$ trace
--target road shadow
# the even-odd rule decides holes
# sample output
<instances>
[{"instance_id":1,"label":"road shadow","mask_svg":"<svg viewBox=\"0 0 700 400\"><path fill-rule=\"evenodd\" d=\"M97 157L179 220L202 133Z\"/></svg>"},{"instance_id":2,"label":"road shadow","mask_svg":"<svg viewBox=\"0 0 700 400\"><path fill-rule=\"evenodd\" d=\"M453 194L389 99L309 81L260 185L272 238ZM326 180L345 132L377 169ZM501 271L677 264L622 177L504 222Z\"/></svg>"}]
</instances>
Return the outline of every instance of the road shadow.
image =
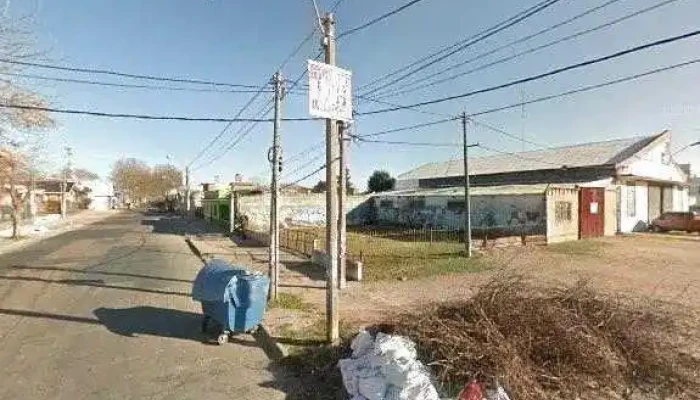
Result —
<instances>
[{"instance_id":1,"label":"road shadow","mask_svg":"<svg viewBox=\"0 0 700 400\"><path fill-rule=\"evenodd\" d=\"M72 268L63 268L43 266L15 265L11 265L12 269L32 271L48 271L63 272L83 274L95 274L108 276L129 277L133 278L166 281L171 282L192 283L192 281L190 280L171 278L149 275L136 274L94 270L95 269L88 270Z\"/></svg>"},{"instance_id":2,"label":"road shadow","mask_svg":"<svg viewBox=\"0 0 700 400\"><path fill-rule=\"evenodd\" d=\"M99 322L105 326L109 331L122 336L133 337L144 335L173 338L203 342L208 342L212 340L210 336L201 332L202 314L172 309L147 306L139 306L128 308L98 308L93 311Z\"/></svg>"},{"instance_id":3,"label":"road shadow","mask_svg":"<svg viewBox=\"0 0 700 400\"><path fill-rule=\"evenodd\" d=\"M130 291L135 292L156 294L178 296L189 297L191 293L167 290L140 288L138 287L122 286L107 284L103 279L61 279L55 280L35 277L15 276L0 276L0 280L14 281L35 282L64 285L69 286L81 286Z\"/></svg>"},{"instance_id":4,"label":"road shadow","mask_svg":"<svg viewBox=\"0 0 700 400\"><path fill-rule=\"evenodd\" d=\"M316 264L310 261L283 261L282 263L287 270L288 270L304 276L313 281L318 281L325 282L325 271L323 267Z\"/></svg>"}]
</instances>

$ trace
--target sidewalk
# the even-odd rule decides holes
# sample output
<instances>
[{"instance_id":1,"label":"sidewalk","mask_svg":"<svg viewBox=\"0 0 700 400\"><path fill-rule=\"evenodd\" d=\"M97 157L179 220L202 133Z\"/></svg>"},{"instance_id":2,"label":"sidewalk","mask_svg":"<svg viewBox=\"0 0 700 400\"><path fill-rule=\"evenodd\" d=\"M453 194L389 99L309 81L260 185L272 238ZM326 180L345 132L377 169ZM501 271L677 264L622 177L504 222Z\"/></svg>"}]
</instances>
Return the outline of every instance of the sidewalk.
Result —
<instances>
[{"instance_id":1,"label":"sidewalk","mask_svg":"<svg viewBox=\"0 0 700 400\"><path fill-rule=\"evenodd\" d=\"M61 220L60 215L50 215L37 217L34 224L28 223L21 224L19 228L20 239L15 240L11 239L12 231L11 225L8 227L3 226L0 231L0 254L20 249L26 246L71 230L78 229L83 226L90 224L109 217L120 211L99 211L85 210L73 214L69 214L65 220Z\"/></svg>"}]
</instances>

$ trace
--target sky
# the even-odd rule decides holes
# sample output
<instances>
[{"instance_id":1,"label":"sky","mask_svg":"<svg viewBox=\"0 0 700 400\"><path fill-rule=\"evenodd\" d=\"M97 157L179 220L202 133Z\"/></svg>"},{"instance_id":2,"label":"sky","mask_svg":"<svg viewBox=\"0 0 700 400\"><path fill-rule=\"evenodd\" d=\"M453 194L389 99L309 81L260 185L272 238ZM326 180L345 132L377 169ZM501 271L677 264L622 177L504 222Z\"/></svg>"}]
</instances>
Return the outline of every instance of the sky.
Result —
<instances>
[{"instance_id":1,"label":"sky","mask_svg":"<svg viewBox=\"0 0 700 400\"><path fill-rule=\"evenodd\" d=\"M312 0L2 0L11 16L32 15L39 48L51 64L115 70L129 73L189 78L252 85L263 85L316 25ZM554 146L648 135L671 129L675 150L700 139L700 63L590 92L485 115L474 119L541 145ZM238 172L246 179L269 180L270 170L266 155L272 139L272 123L261 123L234 147L226 151L242 124L236 123L200 159L192 160L224 127L223 123L125 120L56 114L57 125L46 142L52 148L73 147L73 163L107 177L113 162L120 157L135 157L152 164L171 162L182 168L192 163L192 182L231 181ZM537 3L533 0L500 0L484 1L424 0L406 10L338 41L337 65L353 72L353 85L356 89L425 55L481 31ZM397 104L408 104L472 91L698 29L699 0L678 0L613 26L426 89L383 99ZM422 113L410 110L357 117L351 129L359 135L400 127L520 102L698 58L699 36L530 83L421 108ZM92 86L25 79L20 83L45 95L53 106L107 112L232 118L253 95L249 93L223 93L150 90ZM355 185L363 189L372 170L383 169L396 176L424 163L461 158L461 147L425 147L357 142L350 147L350 175ZM561 0L549 8L424 70L426 74L468 59L548 27L606 2L602 0ZM600 24L662 2L658 0L619 0L593 13L531 40L511 46L454 71L463 71ZM338 33L353 27L409 2L405 0L343 0L336 12ZM291 122L282 123L282 148L287 159L325 139L323 121ZM458 121L417 130L392 133L380 138L393 141L459 143L462 128ZM502 151L521 151L537 147L470 123L467 140ZM284 165L283 181L291 182L313 171L323 163L321 146ZM280 69L286 79L295 79L306 69L306 60L319 54L319 33ZM113 77L29 68L21 72L61 78L91 79L119 83L156 83ZM309 117L306 95L293 93L284 100L283 117ZM675 159L700 166L700 145L680 152ZM241 117L256 117L272 96L264 92ZM354 108L359 112L386 107L362 100ZM331 9L335 0L317 0L322 11ZM324 177L319 173L300 183L310 186ZM493 153L477 147L469 155L486 156ZM419 73L394 87L424 76Z\"/></svg>"}]
</instances>

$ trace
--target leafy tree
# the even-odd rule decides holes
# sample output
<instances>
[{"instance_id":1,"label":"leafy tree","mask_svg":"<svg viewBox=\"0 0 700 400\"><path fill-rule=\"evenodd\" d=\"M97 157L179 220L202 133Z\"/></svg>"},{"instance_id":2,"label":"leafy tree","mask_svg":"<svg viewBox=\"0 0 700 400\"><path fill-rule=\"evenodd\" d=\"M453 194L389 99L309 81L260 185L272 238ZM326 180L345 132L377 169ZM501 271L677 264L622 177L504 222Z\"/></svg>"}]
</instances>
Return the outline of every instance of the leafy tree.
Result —
<instances>
[{"instance_id":1,"label":"leafy tree","mask_svg":"<svg viewBox=\"0 0 700 400\"><path fill-rule=\"evenodd\" d=\"M326 191L326 183L324 180L320 180L311 190L312 193L322 193Z\"/></svg>"},{"instance_id":2,"label":"leafy tree","mask_svg":"<svg viewBox=\"0 0 700 400\"><path fill-rule=\"evenodd\" d=\"M387 171L379 170L375 170L368 180L368 188L369 192L374 192L374 193L387 191L395 189L396 179L392 177Z\"/></svg>"}]
</instances>

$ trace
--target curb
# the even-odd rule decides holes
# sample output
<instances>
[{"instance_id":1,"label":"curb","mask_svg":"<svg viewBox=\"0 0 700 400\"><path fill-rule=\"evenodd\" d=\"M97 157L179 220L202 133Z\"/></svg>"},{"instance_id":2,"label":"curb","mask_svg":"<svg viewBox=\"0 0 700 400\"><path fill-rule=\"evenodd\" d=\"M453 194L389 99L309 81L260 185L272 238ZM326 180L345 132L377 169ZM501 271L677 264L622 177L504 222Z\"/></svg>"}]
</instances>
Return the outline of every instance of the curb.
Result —
<instances>
[{"instance_id":1,"label":"curb","mask_svg":"<svg viewBox=\"0 0 700 400\"><path fill-rule=\"evenodd\" d=\"M278 361L288 356L289 352L288 348L279 342L275 341L269 330L265 325L261 324L257 330L253 334L253 336L257 342L269 358L274 361ZM200 251L188 235L185 236L185 241L192 252L196 256L205 264L206 260Z\"/></svg>"}]
</instances>

